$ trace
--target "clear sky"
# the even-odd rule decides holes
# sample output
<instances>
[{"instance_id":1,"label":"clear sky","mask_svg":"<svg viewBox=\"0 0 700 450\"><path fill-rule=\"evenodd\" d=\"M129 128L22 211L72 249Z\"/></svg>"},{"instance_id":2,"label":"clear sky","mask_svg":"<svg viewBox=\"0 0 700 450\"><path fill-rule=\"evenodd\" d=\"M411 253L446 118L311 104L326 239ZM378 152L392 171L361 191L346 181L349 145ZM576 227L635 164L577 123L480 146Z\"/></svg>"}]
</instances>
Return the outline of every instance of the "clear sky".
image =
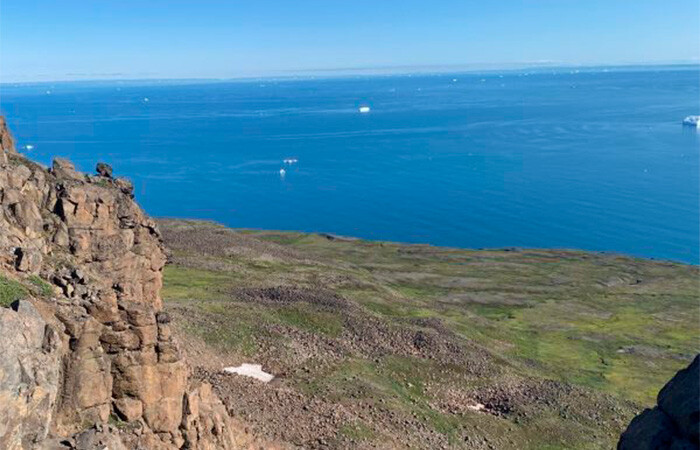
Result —
<instances>
[{"instance_id":1,"label":"clear sky","mask_svg":"<svg viewBox=\"0 0 700 450\"><path fill-rule=\"evenodd\" d=\"M487 64L501 65L549 62L557 64L595 64L697 62L700 55L700 1L694 0L195 0L0 0L0 82L94 78L185 78L278 75L305 70L379 67Z\"/></svg>"}]
</instances>

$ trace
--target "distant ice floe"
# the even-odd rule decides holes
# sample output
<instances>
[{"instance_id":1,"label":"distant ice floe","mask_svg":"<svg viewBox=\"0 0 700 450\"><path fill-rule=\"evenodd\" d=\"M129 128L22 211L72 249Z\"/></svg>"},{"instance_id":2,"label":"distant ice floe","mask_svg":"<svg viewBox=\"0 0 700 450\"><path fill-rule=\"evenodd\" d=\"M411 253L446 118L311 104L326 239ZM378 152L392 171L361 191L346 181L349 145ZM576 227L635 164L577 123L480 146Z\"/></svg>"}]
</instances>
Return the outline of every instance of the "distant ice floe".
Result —
<instances>
[{"instance_id":1,"label":"distant ice floe","mask_svg":"<svg viewBox=\"0 0 700 450\"><path fill-rule=\"evenodd\" d=\"M691 116L687 116L682 122L684 126L692 126L697 128L700 129L700 116L692 115Z\"/></svg>"},{"instance_id":2,"label":"distant ice floe","mask_svg":"<svg viewBox=\"0 0 700 450\"><path fill-rule=\"evenodd\" d=\"M262 366L259 364L252 364L244 363L237 367L227 367L223 369L224 373L243 375L249 377L254 378L265 383L267 383L273 379L275 376L262 370Z\"/></svg>"},{"instance_id":3,"label":"distant ice floe","mask_svg":"<svg viewBox=\"0 0 700 450\"><path fill-rule=\"evenodd\" d=\"M361 113L365 114L370 112L370 107L368 106L360 106L358 110Z\"/></svg>"},{"instance_id":4,"label":"distant ice floe","mask_svg":"<svg viewBox=\"0 0 700 450\"><path fill-rule=\"evenodd\" d=\"M288 158L283 160L284 164L286 164L290 165L294 164L298 162L298 159L294 158Z\"/></svg>"}]
</instances>

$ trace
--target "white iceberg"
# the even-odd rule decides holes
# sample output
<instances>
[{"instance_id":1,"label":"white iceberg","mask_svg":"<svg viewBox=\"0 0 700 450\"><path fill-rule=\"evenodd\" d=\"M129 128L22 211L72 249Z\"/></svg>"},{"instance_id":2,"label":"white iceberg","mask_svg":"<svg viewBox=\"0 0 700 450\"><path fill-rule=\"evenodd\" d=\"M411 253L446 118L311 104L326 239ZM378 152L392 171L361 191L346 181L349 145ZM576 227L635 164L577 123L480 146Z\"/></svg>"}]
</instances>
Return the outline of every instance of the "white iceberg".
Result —
<instances>
[{"instance_id":1,"label":"white iceberg","mask_svg":"<svg viewBox=\"0 0 700 450\"><path fill-rule=\"evenodd\" d=\"M687 116L683 121L683 125L688 126L692 126L698 128L700 128L700 116L692 115L691 116Z\"/></svg>"},{"instance_id":2,"label":"white iceberg","mask_svg":"<svg viewBox=\"0 0 700 450\"><path fill-rule=\"evenodd\" d=\"M252 364L244 363L237 367L227 367L223 369L224 372L232 374L236 374L254 378L268 384L275 376L262 370L262 366L259 364Z\"/></svg>"}]
</instances>

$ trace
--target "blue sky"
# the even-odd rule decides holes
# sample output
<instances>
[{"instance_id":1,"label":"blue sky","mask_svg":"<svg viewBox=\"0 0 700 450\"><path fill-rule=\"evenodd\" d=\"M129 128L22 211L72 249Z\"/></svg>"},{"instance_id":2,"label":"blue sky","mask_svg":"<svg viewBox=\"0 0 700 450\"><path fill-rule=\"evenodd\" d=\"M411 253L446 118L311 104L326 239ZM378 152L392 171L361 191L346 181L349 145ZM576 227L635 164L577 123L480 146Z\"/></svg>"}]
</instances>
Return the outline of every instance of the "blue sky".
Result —
<instances>
[{"instance_id":1,"label":"blue sky","mask_svg":"<svg viewBox=\"0 0 700 450\"><path fill-rule=\"evenodd\" d=\"M94 78L185 78L277 75L321 69L391 67L395 66L510 65L547 61L557 64L598 64L682 62L697 61L700 54L700 2L696 0L339 0L82 0L1 0L0 5L0 82Z\"/></svg>"}]
</instances>

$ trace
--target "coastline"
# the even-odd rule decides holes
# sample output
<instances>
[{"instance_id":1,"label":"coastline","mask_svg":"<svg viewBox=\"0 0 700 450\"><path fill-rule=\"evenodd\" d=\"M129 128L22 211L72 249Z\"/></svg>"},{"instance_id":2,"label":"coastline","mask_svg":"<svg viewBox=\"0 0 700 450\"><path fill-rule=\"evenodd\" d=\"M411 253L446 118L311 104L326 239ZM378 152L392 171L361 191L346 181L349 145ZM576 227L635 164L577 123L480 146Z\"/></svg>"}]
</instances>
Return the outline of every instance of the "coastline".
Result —
<instances>
[{"instance_id":1,"label":"coastline","mask_svg":"<svg viewBox=\"0 0 700 450\"><path fill-rule=\"evenodd\" d=\"M366 242L371 244L425 247L454 251L477 252L534 252L538 251L573 255L595 255L605 257L626 259L632 262L652 262L663 264L696 267L700 267L700 261L696 263L686 261L651 257L610 250L593 250L578 248L505 246L499 247L463 247L432 244L428 242L411 242L368 238L324 231L311 231L288 229L274 229L251 227L232 227L215 220L186 217L156 216L155 219L159 221L170 221L196 224L209 224L242 233L274 233L296 235L315 235L326 238L330 241L361 242Z\"/></svg>"}]
</instances>

